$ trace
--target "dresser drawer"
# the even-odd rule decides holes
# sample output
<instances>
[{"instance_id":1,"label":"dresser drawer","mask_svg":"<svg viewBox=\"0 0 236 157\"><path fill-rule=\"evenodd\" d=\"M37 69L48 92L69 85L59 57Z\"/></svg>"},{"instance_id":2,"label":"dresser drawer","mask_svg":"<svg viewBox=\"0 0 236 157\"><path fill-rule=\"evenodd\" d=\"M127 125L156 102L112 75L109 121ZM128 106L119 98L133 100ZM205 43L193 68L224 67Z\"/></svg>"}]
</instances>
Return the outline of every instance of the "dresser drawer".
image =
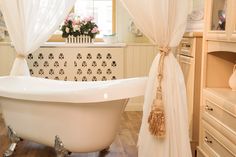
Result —
<instances>
[{"instance_id":1,"label":"dresser drawer","mask_svg":"<svg viewBox=\"0 0 236 157\"><path fill-rule=\"evenodd\" d=\"M209 124L207 122L203 121L202 125L201 134L200 145L203 151L210 157L234 157L236 156L235 151L236 146L216 130ZM205 154L204 157L206 156Z\"/></svg>"},{"instance_id":2,"label":"dresser drawer","mask_svg":"<svg viewBox=\"0 0 236 157\"><path fill-rule=\"evenodd\" d=\"M193 49L195 45L194 44L194 39L192 38L183 38L180 43L179 50L179 54L186 55L186 56L190 56L194 57L195 55Z\"/></svg>"},{"instance_id":3,"label":"dresser drawer","mask_svg":"<svg viewBox=\"0 0 236 157\"><path fill-rule=\"evenodd\" d=\"M235 115L232 113L226 110L216 103L211 100L206 98L205 101L204 105L204 109L205 111L203 112L206 112L212 116L216 119L221 123L226 126L230 129L235 133L236 133L236 115Z\"/></svg>"},{"instance_id":4,"label":"dresser drawer","mask_svg":"<svg viewBox=\"0 0 236 157\"><path fill-rule=\"evenodd\" d=\"M221 157L236 157L228 150L218 141L216 137L212 136L209 132L205 131L204 134L205 135L204 138L204 144L206 145L211 149L218 155Z\"/></svg>"},{"instance_id":5,"label":"dresser drawer","mask_svg":"<svg viewBox=\"0 0 236 157\"><path fill-rule=\"evenodd\" d=\"M199 147L197 149L197 157L208 157L204 151Z\"/></svg>"}]
</instances>

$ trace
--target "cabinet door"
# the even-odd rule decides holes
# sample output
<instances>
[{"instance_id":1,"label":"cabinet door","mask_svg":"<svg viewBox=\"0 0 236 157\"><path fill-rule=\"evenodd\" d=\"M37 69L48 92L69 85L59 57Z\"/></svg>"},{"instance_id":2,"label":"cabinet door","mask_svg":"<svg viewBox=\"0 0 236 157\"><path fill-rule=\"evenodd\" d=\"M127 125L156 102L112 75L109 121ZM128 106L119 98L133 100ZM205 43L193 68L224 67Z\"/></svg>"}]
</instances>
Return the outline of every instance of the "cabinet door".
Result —
<instances>
[{"instance_id":1,"label":"cabinet door","mask_svg":"<svg viewBox=\"0 0 236 157\"><path fill-rule=\"evenodd\" d=\"M178 55L178 58L177 56L180 65L183 72L186 86L187 98L188 108L189 126L189 132L190 138L192 141L193 131L193 109L194 91L194 81L195 63L194 58L188 57L182 55Z\"/></svg>"},{"instance_id":2,"label":"cabinet door","mask_svg":"<svg viewBox=\"0 0 236 157\"><path fill-rule=\"evenodd\" d=\"M229 31L228 19L228 3L232 0L207 0L206 3L206 31L207 39L226 40L228 39L229 34L228 29Z\"/></svg>"}]
</instances>

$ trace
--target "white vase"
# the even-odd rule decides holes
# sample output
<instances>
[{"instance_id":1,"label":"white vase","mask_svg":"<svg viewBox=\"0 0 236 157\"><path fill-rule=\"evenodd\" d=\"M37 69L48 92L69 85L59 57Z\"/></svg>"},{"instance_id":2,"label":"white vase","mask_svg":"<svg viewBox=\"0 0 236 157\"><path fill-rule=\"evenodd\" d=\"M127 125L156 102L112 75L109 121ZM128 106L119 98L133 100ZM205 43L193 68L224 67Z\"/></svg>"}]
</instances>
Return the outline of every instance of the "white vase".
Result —
<instances>
[{"instance_id":1,"label":"white vase","mask_svg":"<svg viewBox=\"0 0 236 157\"><path fill-rule=\"evenodd\" d=\"M233 69L233 73L230 78L229 81L229 85L232 90L232 91L236 91L236 64L235 64Z\"/></svg>"}]
</instances>

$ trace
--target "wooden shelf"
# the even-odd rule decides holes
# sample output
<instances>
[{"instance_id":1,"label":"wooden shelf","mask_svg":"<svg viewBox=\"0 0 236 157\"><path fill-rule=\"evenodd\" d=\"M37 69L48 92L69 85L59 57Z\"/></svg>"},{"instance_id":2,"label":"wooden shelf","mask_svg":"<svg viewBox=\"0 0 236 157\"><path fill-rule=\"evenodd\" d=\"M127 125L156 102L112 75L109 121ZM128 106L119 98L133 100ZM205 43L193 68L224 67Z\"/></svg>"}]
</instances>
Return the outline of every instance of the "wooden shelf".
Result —
<instances>
[{"instance_id":1,"label":"wooden shelf","mask_svg":"<svg viewBox=\"0 0 236 157\"><path fill-rule=\"evenodd\" d=\"M213 52L219 51L232 52L236 53L236 43L232 41L233 42L219 41L208 41L207 44L207 48L208 46L207 51L208 53Z\"/></svg>"},{"instance_id":2,"label":"wooden shelf","mask_svg":"<svg viewBox=\"0 0 236 157\"><path fill-rule=\"evenodd\" d=\"M236 113L236 92L234 92L229 88L205 88L204 90L204 94L206 94L216 98L217 99L221 100L223 103L221 104L224 104L224 108L229 108L227 109Z\"/></svg>"},{"instance_id":3,"label":"wooden shelf","mask_svg":"<svg viewBox=\"0 0 236 157\"><path fill-rule=\"evenodd\" d=\"M226 52L216 51L214 52L208 53L206 59L207 59L205 65L204 65L206 69L205 78L206 76L205 84L204 88L229 88L229 82L228 84L229 79L233 72L233 68L236 60L236 53L232 52Z\"/></svg>"}]
</instances>

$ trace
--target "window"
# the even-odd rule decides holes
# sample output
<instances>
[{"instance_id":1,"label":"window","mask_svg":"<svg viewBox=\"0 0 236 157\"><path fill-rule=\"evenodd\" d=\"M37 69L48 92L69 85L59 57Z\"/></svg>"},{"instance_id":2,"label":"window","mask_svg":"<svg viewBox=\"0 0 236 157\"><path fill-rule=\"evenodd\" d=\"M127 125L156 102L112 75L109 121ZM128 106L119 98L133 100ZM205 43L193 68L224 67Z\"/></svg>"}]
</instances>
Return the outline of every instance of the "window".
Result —
<instances>
[{"instance_id":1,"label":"window","mask_svg":"<svg viewBox=\"0 0 236 157\"><path fill-rule=\"evenodd\" d=\"M72 11L70 12L74 12L77 15L81 17L81 18L89 16L93 16L95 19L95 21L99 28L100 32L101 33L97 35L96 38L102 38L104 34L105 35L115 34L116 24L116 13L115 15L116 9L116 0L77 0ZM61 31L57 30L53 36L47 41L52 42L60 42L65 40L61 37ZM99 39L95 41L102 41Z\"/></svg>"},{"instance_id":2,"label":"window","mask_svg":"<svg viewBox=\"0 0 236 157\"><path fill-rule=\"evenodd\" d=\"M113 0L77 0L74 7L74 13L82 18L85 17L90 16L94 17L95 21L99 28L100 32L100 34L96 36L99 38L103 37L103 35L109 35L113 33L114 33L114 26L113 28L114 23L113 14L114 14L113 7Z\"/></svg>"}]
</instances>

